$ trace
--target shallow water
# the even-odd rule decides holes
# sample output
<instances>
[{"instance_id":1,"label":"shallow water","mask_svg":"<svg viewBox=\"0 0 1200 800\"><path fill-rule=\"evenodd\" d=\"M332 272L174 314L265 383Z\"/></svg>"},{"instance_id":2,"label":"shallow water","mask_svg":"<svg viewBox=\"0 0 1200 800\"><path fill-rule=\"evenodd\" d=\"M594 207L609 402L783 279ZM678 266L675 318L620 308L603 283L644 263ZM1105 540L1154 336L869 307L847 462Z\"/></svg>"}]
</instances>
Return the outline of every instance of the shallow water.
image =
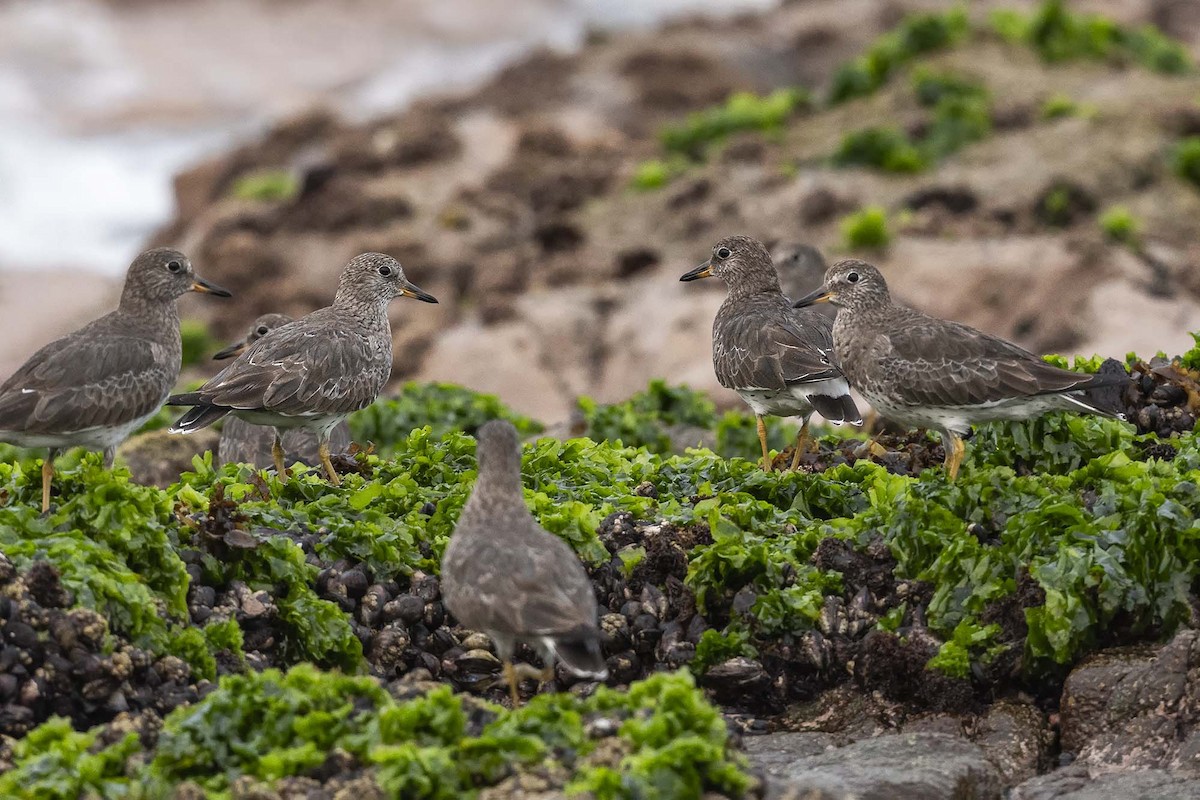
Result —
<instances>
[{"instance_id":1,"label":"shallow water","mask_svg":"<svg viewBox=\"0 0 1200 800\"><path fill-rule=\"evenodd\" d=\"M148 234L171 215L171 176L190 162L264 128L274 119L318 103L352 118L400 107L422 93L472 84L534 47L576 48L588 30L641 27L689 13L723 14L773 6L777 0L505 0L408 0L404 2L237 0L0 0L0 209L0 271L73 266L119 275Z\"/></svg>"}]
</instances>

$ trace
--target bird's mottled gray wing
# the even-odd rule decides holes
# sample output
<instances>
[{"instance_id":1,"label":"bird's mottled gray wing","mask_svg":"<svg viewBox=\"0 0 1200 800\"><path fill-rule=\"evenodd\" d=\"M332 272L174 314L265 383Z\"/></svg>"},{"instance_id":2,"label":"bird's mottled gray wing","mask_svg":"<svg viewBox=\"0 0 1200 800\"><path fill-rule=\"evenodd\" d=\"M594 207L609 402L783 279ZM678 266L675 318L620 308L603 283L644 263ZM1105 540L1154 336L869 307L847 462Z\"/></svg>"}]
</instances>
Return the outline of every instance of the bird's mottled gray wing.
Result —
<instances>
[{"instance_id":1,"label":"bird's mottled gray wing","mask_svg":"<svg viewBox=\"0 0 1200 800\"><path fill-rule=\"evenodd\" d=\"M290 415L347 414L368 406L374 401L388 376L390 361L381 369L370 339L360 333L331 326L317 327L292 323L272 332L254 344L231 365L208 381L196 393L202 403L227 408L253 410L263 409Z\"/></svg>"},{"instance_id":2,"label":"bird's mottled gray wing","mask_svg":"<svg viewBox=\"0 0 1200 800\"><path fill-rule=\"evenodd\" d=\"M470 551L462 553L451 568L458 598L457 611L463 624L485 630L497 631L516 637L549 636L577 631L582 626L595 626L596 606L592 587L575 553L561 540L547 534L538 537L537 547L516 546L504 535L470 537Z\"/></svg>"},{"instance_id":3,"label":"bird's mottled gray wing","mask_svg":"<svg viewBox=\"0 0 1200 800\"><path fill-rule=\"evenodd\" d=\"M1016 345L961 324L928 318L919 318L906 325L893 326L876 336L870 348L871 360L880 366L874 372L888 382L883 390L907 404L934 406L969 406L1018 397L1069 391L1089 383L1093 376L1060 369Z\"/></svg>"},{"instance_id":4,"label":"bird's mottled gray wing","mask_svg":"<svg viewBox=\"0 0 1200 800\"><path fill-rule=\"evenodd\" d=\"M719 321L714 331L714 366L718 380L724 387L734 389L757 389L781 391L791 385L825 380L841 376L841 372L832 362L831 322L819 315L777 311L763 315L749 313L741 314Z\"/></svg>"},{"instance_id":5,"label":"bird's mottled gray wing","mask_svg":"<svg viewBox=\"0 0 1200 800\"><path fill-rule=\"evenodd\" d=\"M32 432L67 432L101 426L119 425L151 414L161 405L179 373L178 355L171 353L166 345L128 336L87 336L80 332L51 343L37 352L0 387L0 429L21 430Z\"/></svg>"}]
</instances>

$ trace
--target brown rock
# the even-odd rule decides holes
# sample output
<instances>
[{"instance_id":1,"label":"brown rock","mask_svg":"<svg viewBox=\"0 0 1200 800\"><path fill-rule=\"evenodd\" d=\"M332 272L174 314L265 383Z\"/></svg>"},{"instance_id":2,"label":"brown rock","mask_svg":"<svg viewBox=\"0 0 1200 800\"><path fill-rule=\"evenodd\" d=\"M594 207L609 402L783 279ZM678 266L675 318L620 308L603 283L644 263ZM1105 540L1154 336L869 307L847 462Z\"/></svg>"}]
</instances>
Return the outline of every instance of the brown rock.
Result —
<instances>
[{"instance_id":1,"label":"brown rock","mask_svg":"<svg viewBox=\"0 0 1200 800\"><path fill-rule=\"evenodd\" d=\"M1186 629L1175 636L1172 641L1155 650L1134 650L1103 653L1086 660L1069 675L1064 688L1061 715L1063 749L1078 754L1079 763L1110 769L1191 769L1200 772L1200 632Z\"/></svg>"}]
</instances>

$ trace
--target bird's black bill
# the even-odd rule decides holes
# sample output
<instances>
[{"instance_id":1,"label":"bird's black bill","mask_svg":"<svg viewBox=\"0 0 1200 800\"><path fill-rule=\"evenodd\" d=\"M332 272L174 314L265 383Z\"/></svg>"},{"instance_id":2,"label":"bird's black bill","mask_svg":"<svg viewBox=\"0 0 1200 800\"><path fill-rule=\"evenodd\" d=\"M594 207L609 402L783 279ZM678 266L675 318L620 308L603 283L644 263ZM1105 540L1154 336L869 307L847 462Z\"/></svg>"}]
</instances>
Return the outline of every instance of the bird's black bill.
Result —
<instances>
[{"instance_id":1,"label":"bird's black bill","mask_svg":"<svg viewBox=\"0 0 1200 800\"><path fill-rule=\"evenodd\" d=\"M438 303L438 300L432 295L422 290L413 284L406 282L401 291L402 295L416 299L428 303Z\"/></svg>"},{"instance_id":2,"label":"bird's black bill","mask_svg":"<svg viewBox=\"0 0 1200 800\"><path fill-rule=\"evenodd\" d=\"M797 300L793 304L793 308L804 308L819 303L825 303L830 301L831 293L823 287Z\"/></svg>"},{"instance_id":3,"label":"bird's black bill","mask_svg":"<svg viewBox=\"0 0 1200 800\"><path fill-rule=\"evenodd\" d=\"M221 297L230 297L233 295L228 290L202 278L197 277L191 286L190 291L207 294L210 294Z\"/></svg>"},{"instance_id":4,"label":"bird's black bill","mask_svg":"<svg viewBox=\"0 0 1200 800\"><path fill-rule=\"evenodd\" d=\"M683 282L687 282L709 277L713 276L711 261L707 261L681 276L679 280Z\"/></svg>"},{"instance_id":5,"label":"bird's black bill","mask_svg":"<svg viewBox=\"0 0 1200 800\"><path fill-rule=\"evenodd\" d=\"M213 355L213 360L223 360L235 357L241 354L248 346L246 342L239 342L234 344L230 345Z\"/></svg>"}]
</instances>

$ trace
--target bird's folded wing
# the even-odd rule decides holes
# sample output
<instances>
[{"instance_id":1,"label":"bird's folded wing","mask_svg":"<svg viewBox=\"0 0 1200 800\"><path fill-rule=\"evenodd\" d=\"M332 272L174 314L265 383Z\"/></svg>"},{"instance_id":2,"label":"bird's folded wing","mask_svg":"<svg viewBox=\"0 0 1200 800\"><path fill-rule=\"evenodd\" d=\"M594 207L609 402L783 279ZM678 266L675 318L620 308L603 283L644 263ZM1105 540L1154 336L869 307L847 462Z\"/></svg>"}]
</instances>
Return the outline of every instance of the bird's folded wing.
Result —
<instances>
[{"instance_id":1,"label":"bird's folded wing","mask_svg":"<svg viewBox=\"0 0 1200 800\"><path fill-rule=\"evenodd\" d=\"M302 415L347 414L369 405L376 397L383 383L379 372L371 368L373 362L368 340L359 334L340 330L324 330L319 333L293 324L275 331L257 342L232 364L207 382L196 394L203 403L234 409L263 409L283 414Z\"/></svg>"},{"instance_id":2,"label":"bird's folded wing","mask_svg":"<svg viewBox=\"0 0 1200 800\"><path fill-rule=\"evenodd\" d=\"M870 350L872 361L879 366L879 372L890 374L888 391L907 404L939 406L969 406L1020 397L1069 391L1087 384L1092 376L1057 368L1014 344L957 323L937 320L935 324L916 323L878 334Z\"/></svg>"},{"instance_id":3,"label":"bird's folded wing","mask_svg":"<svg viewBox=\"0 0 1200 800\"><path fill-rule=\"evenodd\" d=\"M66 432L100 426L119 425L151 414L161 405L165 394L178 376L179 363L171 364L165 346L134 337L93 337L75 336L53 342L40 350L0 387L0 429L16 429L34 432Z\"/></svg>"},{"instance_id":4,"label":"bird's folded wing","mask_svg":"<svg viewBox=\"0 0 1200 800\"><path fill-rule=\"evenodd\" d=\"M581 625L595 625L595 603L591 585L577 557L565 543L555 538L546 540L541 547L530 549L507 546L503 541L489 542L473 553L470 570L477 573L467 581L488 593L488 603L478 611L486 615L495 627L518 636L549 636L577 631Z\"/></svg>"},{"instance_id":5,"label":"bird's folded wing","mask_svg":"<svg viewBox=\"0 0 1200 800\"><path fill-rule=\"evenodd\" d=\"M714 343L714 364L719 382L727 388L781 391L790 385L821 381L842 376L841 372L832 362L832 343L828 338L828 332L815 325L811 332L799 321L768 320L764 321L745 315L722 328Z\"/></svg>"}]
</instances>

